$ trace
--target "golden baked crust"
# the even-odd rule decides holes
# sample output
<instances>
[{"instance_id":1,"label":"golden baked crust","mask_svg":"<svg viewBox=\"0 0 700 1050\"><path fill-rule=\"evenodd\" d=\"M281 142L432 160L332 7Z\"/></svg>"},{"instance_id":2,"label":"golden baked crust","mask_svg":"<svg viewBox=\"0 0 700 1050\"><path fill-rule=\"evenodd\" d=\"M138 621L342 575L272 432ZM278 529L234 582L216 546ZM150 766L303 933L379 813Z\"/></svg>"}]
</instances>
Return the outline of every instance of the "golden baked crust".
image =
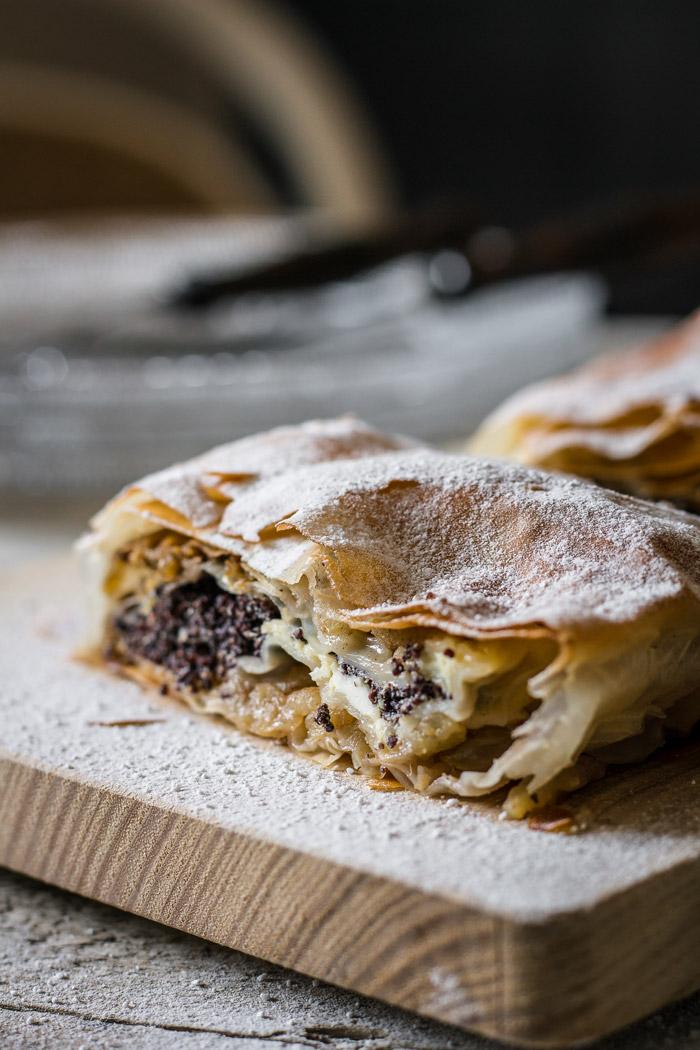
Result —
<instances>
[{"instance_id":1,"label":"golden baked crust","mask_svg":"<svg viewBox=\"0 0 700 1050\"><path fill-rule=\"evenodd\" d=\"M471 441L468 449L478 455L500 456L547 469L560 470L597 480L602 484L648 498L673 500L690 509L700 508L700 312L661 338L637 349L605 356L569 375L531 386L508 400L487 419Z\"/></svg>"},{"instance_id":2,"label":"golden baked crust","mask_svg":"<svg viewBox=\"0 0 700 1050\"><path fill-rule=\"evenodd\" d=\"M95 643L103 649L115 630L115 609L130 603L137 639L152 628L153 595L170 595L205 574L240 601L262 597L274 605L255 645L231 673L228 710L218 694L174 682L174 691L197 706L219 711L243 728L265 731L247 722L237 698L263 681L276 694L277 714L285 696L295 696L295 724L284 731L292 746L333 762L347 756L362 773L390 772L404 785L474 796L522 780L518 805L589 776L599 750L633 740L640 750L659 743L659 725L694 721L700 680L700 523L692 516L598 488L583 481L513 465L444 454L374 432L355 421L341 420L283 429L233 444L130 486L97 515L83 548L95 571L94 590L100 602ZM290 665L273 662L279 653L309 674L290 686ZM129 643L122 638L116 647L129 662Z\"/></svg>"}]
</instances>

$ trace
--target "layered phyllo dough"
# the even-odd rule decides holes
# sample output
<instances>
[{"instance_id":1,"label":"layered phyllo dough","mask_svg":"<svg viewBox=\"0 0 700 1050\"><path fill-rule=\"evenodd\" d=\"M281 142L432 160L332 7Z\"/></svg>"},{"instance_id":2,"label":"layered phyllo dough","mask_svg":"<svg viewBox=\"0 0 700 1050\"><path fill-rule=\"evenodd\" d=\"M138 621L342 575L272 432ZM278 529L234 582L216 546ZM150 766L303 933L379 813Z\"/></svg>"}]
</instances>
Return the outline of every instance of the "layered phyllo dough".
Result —
<instances>
[{"instance_id":1,"label":"layered phyllo dough","mask_svg":"<svg viewBox=\"0 0 700 1050\"><path fill-rule=\"evenodd\" d=\"M343 419L277 430L223 447L129 486L98 514L81 546L91 573L93 598L91 650L105 665L263 737L274 737L321 763L353 769L385 784L470 797L509 787L507 811L514 816L601 773L607 762L638 757L656 747L670 730L684 730L700 716L700 524L691 516L597 488L583 481L512 465L435 452Z\"/></svg>"},{"instance_id":2,"label":"layered phyllo dough","mask_svg":"<svg viewBox=\"0 0 700 1050\"><path fill-rule=\"evenodd\" d=\"M700 510L700 313L656 341L635 350L606 355L574 373L528 387L508 400L484 423L468 446L474 454L503 457L547 469L566 471L645 498L669 500L694 511Z\"/></svg>"}]
</instances>

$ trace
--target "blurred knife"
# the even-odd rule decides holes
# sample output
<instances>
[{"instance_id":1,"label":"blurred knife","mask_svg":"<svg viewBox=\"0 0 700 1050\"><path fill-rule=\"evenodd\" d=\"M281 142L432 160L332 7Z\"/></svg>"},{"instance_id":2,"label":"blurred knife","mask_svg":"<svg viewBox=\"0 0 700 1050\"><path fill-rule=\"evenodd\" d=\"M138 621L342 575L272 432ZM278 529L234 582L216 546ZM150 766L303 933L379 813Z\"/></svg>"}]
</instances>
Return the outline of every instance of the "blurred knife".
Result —
<instances>
[{"instance_id":1,"label":"blurred knife","mask_svg":"<svg viewBox=\"0 0 700 1050\"><path fill-rule=\"evenodd\" d=\"M405 255L434 251L438 247L462 247L483 221L472 206L440 206L427 208L413 214L389 220L378 229L358 235L330 239L295 251L273 262L228 272L207 272L192 275L173 294L170 304L180 307L206 307L220 299L261 292L284 292L304 290L349 279Z\"/></svg>"},{"instance_id":2,"label":"blurred knife","mask_svg":"<svg viewBox=\"0 0 700 1050\"><path fill-rule=\"evenodd\" d=\"M639 195L518 230L483 224L473 208L433 208L395 220L367 236L340 239L294 253L276 262L230 273L195 274L169 298L169 305L193 310L249 293L282 292L308 289L349 279L400 256L419 253L425 256L432 293L441 298L451 298L495 282L564 270L596 270L612 284L612 304L616 303L615 284L621 280L626 310L635 303L629 267L638 265L643 273L641 285L646 298L639 308L653 311L654 272L661 271L661 284L668 300L670 271L671 299L674 291L674 267L679 267L681 288L674 293L690 303L679 310L691 309L700 302L700 197L699 193Z\"/></svg>"}]
</instances>

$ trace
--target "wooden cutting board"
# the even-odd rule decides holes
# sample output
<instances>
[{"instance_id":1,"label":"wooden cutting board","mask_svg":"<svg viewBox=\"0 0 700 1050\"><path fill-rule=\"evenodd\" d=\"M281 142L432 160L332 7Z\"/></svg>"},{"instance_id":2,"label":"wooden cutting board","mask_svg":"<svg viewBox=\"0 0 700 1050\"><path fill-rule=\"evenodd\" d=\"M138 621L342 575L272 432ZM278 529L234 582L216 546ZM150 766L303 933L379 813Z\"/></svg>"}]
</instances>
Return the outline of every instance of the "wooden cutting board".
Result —
<instances>
[{"instance_id":1,"label":"wooden cutting board","mask_svg":"<svg viewBox=\"0 0 700 1050\"><path fill-rule=\"evenodd\" d=\"M611 1031L700 986L700 742L692 742L596 784L580 798L591 812L590 829L576 836L546 834L499 819L496 803L470 804L397 792L377 792L355 776L323 770L276 745L245 738L222 722L197 718L182 707L70 659L79 631L79 590L75 570L68 561L48 563L5 578L0 586L0 863L58 886L441 1020L528 1046L564 1046Z\"/></svg>"}]
</instances>

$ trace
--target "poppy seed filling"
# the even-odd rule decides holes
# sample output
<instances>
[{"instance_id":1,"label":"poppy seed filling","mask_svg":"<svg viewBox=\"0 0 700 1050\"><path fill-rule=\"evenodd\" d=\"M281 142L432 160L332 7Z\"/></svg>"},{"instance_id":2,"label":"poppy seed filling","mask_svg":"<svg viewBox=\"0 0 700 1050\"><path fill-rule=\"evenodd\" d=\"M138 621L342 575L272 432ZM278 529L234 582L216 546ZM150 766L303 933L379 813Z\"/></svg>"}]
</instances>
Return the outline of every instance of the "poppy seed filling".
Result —
<instances>
[{"instance_id":1,"label":"poppy seed filling","mask_svg":"<svg viewBox=\"0 0 700 1050\"><path fill-rule=\"evenodd\" d=\"M364 714L352 707L353 715L382 721L390 727L397 727L402 718L429 701L451 701L451 693L425 671L423 642L407 641L392 650L382 642L380 660L371 660L360 645L356 664L354 645L341 654L332 651L303 606L281 605L257 589L257 584L229 565L230 578L242 588L231 592L224 581L223 563L192 543L174 551L167 534L150 543L123 552L119 563L141 574L135 578L127 575L123 583L123 595L113 616L104 652L107 658L138 669L141 661L163 668L174 681L161 683L161 691L180 690L197 694L212 692L228 697L236 668L250 675L262 675L290 659L311 672L312 680L322 686L324 676L332 677L332 665L364 687ZM331 713L345 698L332 684L327 704L321 691L321 703L312 715L316 724L330 734L337 729ZM392 748L398 739L390 730L385 742ZM153 578L153 572L162 574L157 585ZM359 690L350 700L361 699Z\"/></svg>"},{"instance_id":2,"label":"poppy seed filling","mask_svg":"<svg viewBox=\"0 0 700 1050\"><path fill-rule=\"evenodd\" d=\"M369 700L378 707L381 717L390 723L396 724L402 716L410 713L416 705L435 699L448 699L448 695L440 684L422 674L419 663L422 647L415 643L410 643L392 657L392 673L395 677L405 672L408 680L405 684L391 682L381 685L348 662L342 661L339 666L343 674L357 678L367 687Z\"/></svg>"},{"instance_id":3,"label":"poppy seed filling","mask_svg":"<svg viewBox=\"0 0 700 1050\"><path fill-rule=\"evenodd\" d=\"M234 594L222 589L211 575L204 573L195 581L175 586L162 584L155 592L155 601L147 612L137 602L123 607L114 620L114 627L120 644L128 657L145 659L165 668L173 674L178 686L195 690L205 690L219 685L243 656L260 657L263 643L262 627L268 621L279 617L279 611L270 599L262 595Z\"/></svg>"}]
</instances>

